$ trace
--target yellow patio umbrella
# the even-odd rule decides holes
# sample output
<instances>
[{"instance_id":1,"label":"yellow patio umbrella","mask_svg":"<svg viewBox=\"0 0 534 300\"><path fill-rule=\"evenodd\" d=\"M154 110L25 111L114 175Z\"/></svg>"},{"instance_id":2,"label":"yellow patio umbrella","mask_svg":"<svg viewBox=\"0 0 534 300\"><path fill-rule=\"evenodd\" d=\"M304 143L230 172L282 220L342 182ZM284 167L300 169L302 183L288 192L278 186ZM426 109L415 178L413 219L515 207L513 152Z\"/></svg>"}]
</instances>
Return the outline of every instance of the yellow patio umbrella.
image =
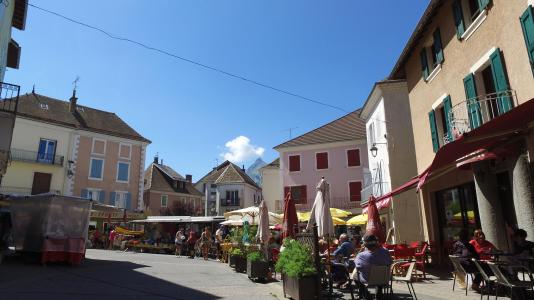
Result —
<instances>
[{"instance_id":1,"label":"yellow patio umbrella","mask_svg":"<svg viewBox=\"0 0 534 300\"><path fill-rule=\"evenodd\" d=\"M333 223L335 225L346 225L346 222L343 220L337 217L332 217Z\"/></svg>"},{"instance_id":2,"label":"yellow patio umbrella","mask_svg":"<svg viewBox=\"0 0 534 300\"><path fill-rule=\"evenodd\" d=\"M351 215L351 212L336 208L330 208L330 210L332 217L336 217L341 218L347 217Z\"/></svg>"},{"instance_id":3,"label":"yellow patio umbrella","mask_svg":"<svg viewBox=\"0 0 534 300\"><path fill-rule=\"evenodd\" d=\"M468 212L467 210L467 215L468 219L473 219L474 217L474 212L473 210L469 210ZM459 213L454 214L454 218L460 218L462 217L462 213L461 212L457 212Z\"/></svg>"},{"instance_id":4,"label":"yellow patio umbrella","mask_svg":"<svg viewBox=\"0 0 534 300\"><path fill-rule=\"evenodd\" d=\"M367 214L360 214L346 221L346 225L362 225L367 223L368 218Z\"/></svg>"},{"instance_id":5,"label":"yellow patio umbrella","mask_svg":"<svg viewBox=\"0 0 534 300\"><path fill-rule=\"evenodd\" d=\"M310 212L297 212L297 217L299 222L304 222L309 221L310 217Z\"/></svg>"}]
</instances>

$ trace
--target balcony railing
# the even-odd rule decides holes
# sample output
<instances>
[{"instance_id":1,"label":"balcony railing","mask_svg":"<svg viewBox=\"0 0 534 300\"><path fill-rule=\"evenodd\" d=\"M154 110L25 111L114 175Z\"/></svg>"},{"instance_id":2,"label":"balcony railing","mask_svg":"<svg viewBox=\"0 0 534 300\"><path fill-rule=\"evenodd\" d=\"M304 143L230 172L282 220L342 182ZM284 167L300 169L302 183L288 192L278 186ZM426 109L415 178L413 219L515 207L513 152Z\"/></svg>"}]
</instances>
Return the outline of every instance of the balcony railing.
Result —
<instances>
[{"instance_id":1,"label":"balcony railing","mask_svg":"<svg viewBox=\"0 0 534 300\"><path fill-rule=\"evenodd\" d=\"M37 163L54 165L63 166L64 156L47 154L38 152L19 149L12 149L10 154L11 160L12 160Z\"/></svg>"},{"instance_id":2,"label":"balcony railing","mask_svg":"<svg viewBox=\"0 0 534 300\"><path fill-rule=\"evenodd\" d=\"M220 199L220 205L223 206L240 206L240 198L236 198L238 199Z\"/></svg>"},{"instance_id":3,"label":"balcony railing","mask_svg":"<svg viewBox=\"0 0 534 300\"><path fill-rule=\"evenodd\" d=\"M7 83L0 82L0 111L4 111L13 113L17 112L19 92L20 90L20 86Z\"/></svg>"},{"instance_id":4,"label":"balcony railing","mask_svg":"<svg viewBox=\"0 0 534 300\"><path fill-rule=\"evenodd\" d=\"M17 187L7 186L3 186L1 187L0 188L0 194L8 194L24 196L28 196L32 194L32 190L31 188ZM59 190L51 190L48 192L58 195L62 194Z\"/></svg>"},{"instance_id":5,"label":"balcony railing","mask_svg":"<svg viewBox=\"0 0 534 300\"><path fill-rule=\"evenodd\" d=\"M516 92L513 90L508 90L506 91L482 95L468 99L453 106L448 115L449 122L453 135L454 136L445 136L444 139L445 144L452 141L457 137L478 127L486 123L510 110L518 105Z\"/></svg>"},{"instance_id":6,"label":"balcony railing","mask_svg":"<svg viewBox=\"0 0 534 300\"><path fill-rule=\"evenodd\" d=\"M375 182L365 187L361 190L361 194L362 198L361 205L365 205L368 201L371 195L375 197L379 197L389 192L390 192L390 187L389 182Z\"/></svg>"}]
</instances>

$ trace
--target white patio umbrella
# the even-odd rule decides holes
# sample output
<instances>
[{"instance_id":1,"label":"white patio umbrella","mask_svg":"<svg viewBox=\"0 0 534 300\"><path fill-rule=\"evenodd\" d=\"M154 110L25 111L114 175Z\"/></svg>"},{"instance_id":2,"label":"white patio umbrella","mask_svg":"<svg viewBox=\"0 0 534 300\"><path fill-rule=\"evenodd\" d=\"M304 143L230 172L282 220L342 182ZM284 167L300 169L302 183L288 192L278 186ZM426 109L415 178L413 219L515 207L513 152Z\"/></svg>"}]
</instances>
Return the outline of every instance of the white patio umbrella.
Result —
<instances>
[{"instance_id":1,"label":"white patio umbrella","mask_svg":"<svg viewBox=\"0 0 534 300\"><path fill-rule=\"evenodd\" d=\"M253 206L241 209L224 213L224 217L228 220L237 220L248 221L250 225L258 225L258 217L260 213L259 207ZM268 216L269 224L271 225L282 224L282 217L277 214L272 212L268 212Z\"/></svg>"},{"instance_id":2,"label":"white patio umbrella","mask_svg":"<svg viewBox=\"0 0 534 300\"><path fill-rule=\"evenodd\" d=\"M258 228L256 238L263 244L267 244L269 239L270 234L269 225L269 215L267 205L263 199L259 207L259 209Z\"/></svg>"},{"instance_id":3,"label":"white patio umbrella","mask_svg":"<svg viewBox=\"0 0 534 300\"><path fill-rule=\"evenodd\" d=\"M327 236L332 237L334 234L334 228L333 221L330 210L330 198L329 185L323 177L317 186L317 192L314 203L311 210L310 215L310 219L307 225L307 230L310 230L316 222L318 231L318 236L321 237Z\"/></svg>"}]
</instances>

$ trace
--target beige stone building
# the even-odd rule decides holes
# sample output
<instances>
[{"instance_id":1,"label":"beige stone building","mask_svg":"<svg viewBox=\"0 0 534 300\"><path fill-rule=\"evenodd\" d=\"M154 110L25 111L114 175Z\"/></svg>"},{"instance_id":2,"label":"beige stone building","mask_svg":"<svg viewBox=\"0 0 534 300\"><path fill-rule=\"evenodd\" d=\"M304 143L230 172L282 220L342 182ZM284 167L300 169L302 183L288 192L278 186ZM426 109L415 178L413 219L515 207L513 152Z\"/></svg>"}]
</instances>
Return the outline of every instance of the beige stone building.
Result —
<instances>
[{"instance_id":1,"label":"beige stone building","mask_svg":"<svg viewBox=\"0 0 534 300\"><path fill-rule=\"evenodd\" d=\"M426 240L439 242L443 253L462 227L483 229L488 239L501 249L510 247L509 229L516 227L526 229L530 237L534 236L534 203L532 187L531 158L534 153L533 124L534 72L534 26L532 0L507 0L432 0L410 38L389 78L407 80L418 173L420 177L418 184L422 188L419 195L423 210L423 218Z\"/></svg>"}]
</instances>

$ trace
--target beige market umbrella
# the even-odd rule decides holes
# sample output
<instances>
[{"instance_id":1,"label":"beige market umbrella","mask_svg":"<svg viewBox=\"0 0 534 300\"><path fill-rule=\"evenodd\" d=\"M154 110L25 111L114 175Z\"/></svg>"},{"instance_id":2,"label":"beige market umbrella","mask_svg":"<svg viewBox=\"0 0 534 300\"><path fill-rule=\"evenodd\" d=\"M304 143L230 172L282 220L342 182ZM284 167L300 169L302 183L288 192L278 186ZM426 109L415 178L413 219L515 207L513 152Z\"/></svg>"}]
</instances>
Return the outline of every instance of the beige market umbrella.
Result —
<instances>
[{"instance_id":1,"label":"beige market umbrella","mask_svg":"<svg viewBox=\"0 0 534 300\"><path fill-rule=\"evenodd\" d=\"M263 199L259 207L258 228L256 238L258 240L263 244L267 244L270 236L269 223L269 216L267 206L264 200Z\"/></svg>"},{"instance_id":2,"label":"beige market umbrella","mask_svg":"<svg viewBox=\"0 0 534 300\"><path fill-rule=\"evenodd\" d=\"M317 192L314 203L311 210L310 215L310 219L307 225L307 230L310 230L315 222L317 225L318 235L319 237L330 236L330 237L334 235L334 227L330 209L329 185L323 177L317 187Z\"/></svg>"}]
</instances>

